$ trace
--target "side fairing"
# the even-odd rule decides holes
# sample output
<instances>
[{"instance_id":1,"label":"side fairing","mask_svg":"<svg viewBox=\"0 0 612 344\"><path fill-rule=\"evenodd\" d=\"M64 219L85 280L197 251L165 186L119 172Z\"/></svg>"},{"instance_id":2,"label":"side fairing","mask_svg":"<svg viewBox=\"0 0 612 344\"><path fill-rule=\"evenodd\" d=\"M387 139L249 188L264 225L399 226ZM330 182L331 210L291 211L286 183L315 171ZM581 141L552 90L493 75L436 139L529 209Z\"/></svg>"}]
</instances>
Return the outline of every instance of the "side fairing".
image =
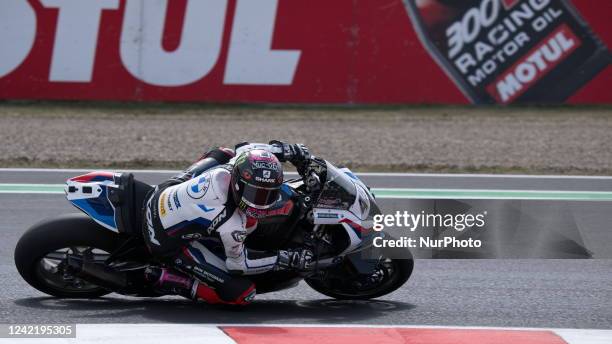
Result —
<instances>
[{"instance_id":1,"label":"side fairing","mask_svg":"<svg viewBox=\"0 0 612 344\"><path fill-rule=\"evenodd\" d=\"M116 217L116 210L109 198L109 189L120 187L115 183L115 179L118 175L108 172L93 172L88 174L72 178L66 181L65 191L67 199L76 207L88 215L100 225L114 232L119 232Z\"/></svg>"},{"instance_id":2,"label":"side fairing","mask_svg":"<svg viewBox=\"0 0 612 344\"><path fill-rule=\"evenodd\" d=\"M313 210L313 221L315 225L328 225L341 224L349 237L349 244L343 253L353 252L368 244L376 234L373 230L373 216L380 212L374 197L365 184L347 168L339 169L328 163L327 170L327 177L320 197Z\"/></svg>"}]
</instances>

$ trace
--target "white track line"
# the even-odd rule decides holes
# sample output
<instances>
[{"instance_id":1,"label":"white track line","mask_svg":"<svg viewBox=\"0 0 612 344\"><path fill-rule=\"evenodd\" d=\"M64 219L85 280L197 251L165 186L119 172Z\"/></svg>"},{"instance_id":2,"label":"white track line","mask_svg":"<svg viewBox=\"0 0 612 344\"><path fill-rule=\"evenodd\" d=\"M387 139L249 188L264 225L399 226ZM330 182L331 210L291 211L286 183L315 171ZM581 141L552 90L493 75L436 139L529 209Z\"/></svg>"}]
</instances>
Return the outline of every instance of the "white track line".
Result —
<instances>
[{"instance_id":1,"label":"white track line","mask_svg":"<svg viewBox=\"0 0 612 344\"><path fill-rule=\"evenodd\" d=\"M235 342L220 329L214 326L187 324L79 324L76 327L76 338L18 338L0 339L0 344L38 344L42 343L49 344L64 343L62 344L75 343L102 344L114 343L137 344L168 343L195 344L234 344Z\"/></svg>"},{"instance_id":2,"label":"white track line","mask_svg":"<svg viewBox=\"0 0 612 344\"><path fill-rule=\"evenodd\" d=\"M196 326L234 327L282 327L317 328L321 327L330 328L396 328L417 329L421 328L426 329L450 329L473 330L510 330L533 331L582 331L599 332L603 334L607 334L612 335L612 329L579 329L565 328L543 327L511 327L489 326L465 326L425 325L371 324L320 324L312 323L310 324L296 323L212 323L203 323ZM158 324L138 324L141 325L160 325ZM164 324L167 326L173 326L176 324ZM113 324L99 324L102 325L115 325ZM248 307L244 310L248 311Z\"/></svg>"},{"instance_id":3,"label":"white track line","mask_svg":"<svg viewBox=\"0 0 612 344\"><path fill-rule=\"evenodd\" d=\"M393 177L430 177L453 178L499 178L522 179L595 179L612 180L612 176L594 176L572 175L537 175L515 174L469 174L437 173L406 173L384 172L357 172L356 174L360 176ZM122 170L98 168L86 169L62 169L40 168L0 168L0 172L37 172L60 173L76 173L100 170L119 171L123 172L138 173L166 174L180 172L177 170L168 170L128 169ZM298 173L288 171L287 175L295 175Z\"/></svg>"},{"instance_id":4,"label":"white track line","mask_svg":"<svg viewBox=\"0 0 612 344\"><path fill-rule=\"evenodd\" d=\"M143 344L174 342L178 340L183 344L199 343L216 344L236 343L218 327L271 327L284 328L288 327L311 328L370 328L374 329L385 328L458 330L485 330L550 331L555 333L570 344L612 344L612 330L570 329L548 328L487 327L457 326L398 325L352 325L344 324L338 325L306 324L79 324L76 328L76 338L64 338L44 339L44 343L116 343ZM9 338L0 339L0 344L11 343L40 343L41 339L22 338L17 340Z\"/></svg>"},{"instance_id":5,"label":"white track line","mask_svg":"<svg viewBox=\"0 0 612 344\"><path fill-rule=\"evenodd\" d=\"M584 330L562 329L558 329L553 331L569 344L608 344L612 343L612 331L608 330Z\"/></svg>"}]
</instances>

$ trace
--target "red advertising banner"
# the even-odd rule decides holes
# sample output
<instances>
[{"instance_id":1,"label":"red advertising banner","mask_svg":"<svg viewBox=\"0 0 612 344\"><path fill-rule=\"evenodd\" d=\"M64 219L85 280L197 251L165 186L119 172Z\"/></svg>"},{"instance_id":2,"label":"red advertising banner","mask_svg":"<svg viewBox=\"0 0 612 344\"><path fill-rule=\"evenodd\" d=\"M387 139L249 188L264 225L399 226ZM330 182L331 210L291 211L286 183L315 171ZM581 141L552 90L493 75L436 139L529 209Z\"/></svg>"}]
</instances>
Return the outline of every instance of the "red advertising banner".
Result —
<instances>
[{"instance_id":1,"label":"red advertising banner","mask_svg":"<svg viewBox=\"0 0 612 344\"><path fill-rule=\"evenodd\" d=\"M336 0L332 1L308 0L1 0L0 5L0 99L58 99L282 103L397 104L420 103L474 104L539 102L550 103L612 103L612 79L611 56L608 47L612 46L611 1L597 0Z\"/></svg>"}]
</instances>

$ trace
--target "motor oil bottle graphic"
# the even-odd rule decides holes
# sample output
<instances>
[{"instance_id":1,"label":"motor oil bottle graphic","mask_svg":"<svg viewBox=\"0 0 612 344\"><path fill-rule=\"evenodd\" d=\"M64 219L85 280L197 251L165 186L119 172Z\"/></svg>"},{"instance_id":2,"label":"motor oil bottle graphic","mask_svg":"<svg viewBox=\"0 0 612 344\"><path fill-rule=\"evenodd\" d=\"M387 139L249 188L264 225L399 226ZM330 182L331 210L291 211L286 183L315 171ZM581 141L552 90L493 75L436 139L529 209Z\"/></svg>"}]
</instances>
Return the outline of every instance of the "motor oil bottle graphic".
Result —
<instances>
[{"instance_id":1,"label":"motor oil bottle graphic","mask_svg":"<svg viewBox=\"0 0 612 344\"><path fill-rule=\"evenodd\" d=\"M609 50L580 16L569 0L403 0L411 20L420 39L431 55L468 98L475 104L546 103L559 103L565 100L611 64L612 56Z\"/></svg>"}]
</instances>

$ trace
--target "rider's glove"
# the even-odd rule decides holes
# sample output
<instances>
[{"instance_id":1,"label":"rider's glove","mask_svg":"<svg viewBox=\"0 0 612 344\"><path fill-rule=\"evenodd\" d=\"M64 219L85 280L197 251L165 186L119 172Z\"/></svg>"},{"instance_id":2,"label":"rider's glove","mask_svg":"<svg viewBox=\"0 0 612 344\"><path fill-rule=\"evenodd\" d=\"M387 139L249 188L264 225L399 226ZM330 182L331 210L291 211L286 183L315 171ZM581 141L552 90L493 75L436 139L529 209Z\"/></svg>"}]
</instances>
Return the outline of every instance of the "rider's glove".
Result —
<instances>
[{"instance_id":1,"label":"rider's glove","mask_svg":"<svg viewBox=\"0 0 612 344\"><path fill-rule=\"evenodd\" d=\"M301 271L304 271L312 269L314 264L313 263L314 256L311 250L305 249L300 249L296 250L288 250L290 251L281 250L278 252L278 256L277 265L281 268L289 269L293 269Z\"/></svg>"},{"instance_id":2,"label":"rider's glove","mask_svg":"<svg viewBox=\"0 0 612 344\"><path fill-rule=\"evenodd\" d=\"M273 146L276 146L282 149L282 157L281 161L288 161L297 166L301 165L307 161L311 158L310 152L306 146L302 144L287 144L280 141L272 140L269 144Z\"/></svg>"},{"instance_id":3,"label":"rider's glove","mask_svg":"<svg viewBox=\"0 0 612 344\"><path fill-rule=\"evenodd\" d=\"M310 160L311 156L308 148L303 144L295 144L291 146L293 152L292 156L289 160L290 162L297 163L301 163Z\"/></svg>"}]
</instances>

